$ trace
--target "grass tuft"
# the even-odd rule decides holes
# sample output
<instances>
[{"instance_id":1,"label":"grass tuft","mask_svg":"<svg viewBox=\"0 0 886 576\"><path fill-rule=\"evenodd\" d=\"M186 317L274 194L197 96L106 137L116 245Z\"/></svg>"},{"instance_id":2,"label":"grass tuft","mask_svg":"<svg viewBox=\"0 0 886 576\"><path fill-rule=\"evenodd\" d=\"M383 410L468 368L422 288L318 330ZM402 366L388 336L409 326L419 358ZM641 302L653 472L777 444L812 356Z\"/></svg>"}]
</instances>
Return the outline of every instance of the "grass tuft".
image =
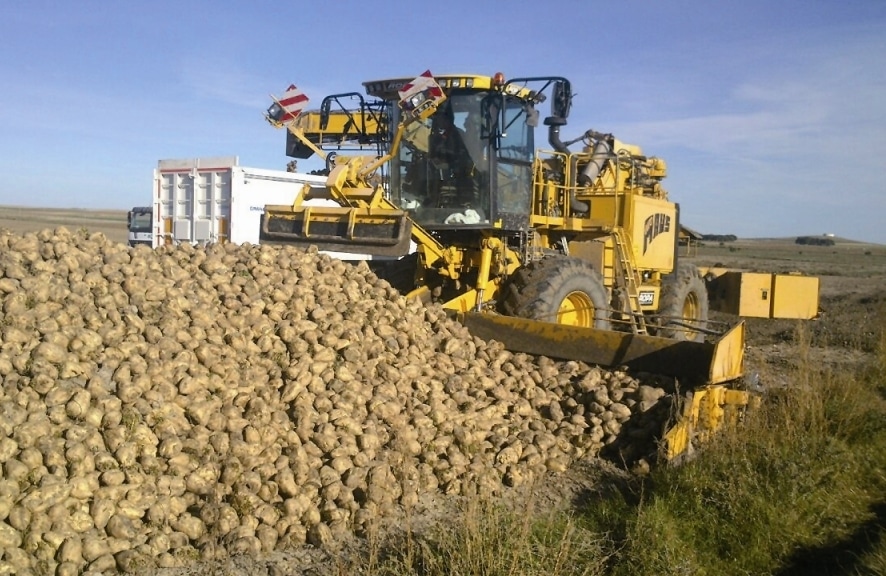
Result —
<instances>
[{"instance_id":1,"label":"grass tuft","mask_svg":"<svg viewBox=\"0 0 886 576\"><path fill-rule=\"evenodd\" d=\"M348 571L383 576L414 574L425 576L447 576L455 574L497 576L596 576L605 574L609 546L602 539L583 528L571 516L564 514L535 514L504 505L499 501L471 495L465 499L452 522L438 525L426 533L417 534L409 530L398 539L387 541L359 567L350 567Z\"/></svg>"}]
</instances>

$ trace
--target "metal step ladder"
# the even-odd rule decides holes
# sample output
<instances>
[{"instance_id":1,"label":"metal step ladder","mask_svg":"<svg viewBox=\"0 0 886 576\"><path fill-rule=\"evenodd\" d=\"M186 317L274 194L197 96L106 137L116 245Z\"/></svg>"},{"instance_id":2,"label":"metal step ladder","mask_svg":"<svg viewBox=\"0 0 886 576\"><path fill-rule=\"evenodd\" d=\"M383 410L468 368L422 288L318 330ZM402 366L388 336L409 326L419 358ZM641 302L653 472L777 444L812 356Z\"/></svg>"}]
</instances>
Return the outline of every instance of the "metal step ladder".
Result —
<instances>
[{"instance_id":1,"label":"metal step ladder","mask_svg":"<svg viewBox=\"0 0 886 576\"><path fill-rule=\"evenodd\" d=\"M632 263L630 240L622 227L614 227L613 234L616 260L621 268L620 274L616 274L616 282L628 295L628 310L624 311L630 316L632 331L636 334L648 334L644 315L641 309L639 298L638 278Z\"/></svg>"}]
</instances>

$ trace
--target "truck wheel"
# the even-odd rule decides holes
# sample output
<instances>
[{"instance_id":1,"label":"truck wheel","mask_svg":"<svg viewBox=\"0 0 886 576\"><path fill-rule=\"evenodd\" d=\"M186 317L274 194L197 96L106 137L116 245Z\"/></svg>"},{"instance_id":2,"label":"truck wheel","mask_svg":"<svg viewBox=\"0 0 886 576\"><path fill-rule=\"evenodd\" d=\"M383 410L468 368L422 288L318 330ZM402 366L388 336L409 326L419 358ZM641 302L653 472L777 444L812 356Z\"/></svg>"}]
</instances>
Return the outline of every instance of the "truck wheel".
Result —
<instances>
[{"instance_id":1,"label":"truck wheel","mask_svg":"<svg viewBox=\"0 0 886 576\"><path fill-rule=\"evenodd\" d=\"M516 271L506 288L501 306L502 312L507 315L577 326L610 329L608 297L601 275L588 263L579 259L563 257L550 257L532 263Z\"/></svg>"},{"instance_id":2,"label":"truck wheel","mask_svg":"<svg viewBox=\"0 0 886 576\"><path fill-rule=\"evenodd\" d=\"M679 264L677 270L663 278L659 310L661 317L661 327L658 335L677 340L703 342L705 334L701 331L693 330L692 327L703 329L707 327L709 305L706 286L696 267L691 264Z\"/></svg>"}]
</instances>

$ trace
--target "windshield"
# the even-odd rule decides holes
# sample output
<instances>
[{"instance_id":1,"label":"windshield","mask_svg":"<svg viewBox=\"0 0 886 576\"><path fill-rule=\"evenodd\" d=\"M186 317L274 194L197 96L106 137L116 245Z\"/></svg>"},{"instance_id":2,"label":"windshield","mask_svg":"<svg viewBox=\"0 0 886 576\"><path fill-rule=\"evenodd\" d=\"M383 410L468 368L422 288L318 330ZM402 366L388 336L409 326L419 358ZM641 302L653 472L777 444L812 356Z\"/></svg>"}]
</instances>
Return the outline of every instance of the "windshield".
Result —
<instances>
[{"instance_id":1,"label":"windshield","mask_svg":"<svg viewBox=\"0 0 886 576\"><path fill-rule=\"evenodd\" d=\"M402 208L409 210L417 223L430 228L471 224L488 225L490 221L489 174L490 163L486 153L487 141L481 134L482 117L481 102L486 93L474 91L454 91L433 116L425 120L414 122L407 126L398 155L394 160L391 191L392 200Z\"/></svg>"},{"instance_id":2,"label":"windshield","mask_svg":"<svg viewBox=\"0 0 886 576\"><path fill-rule=\"evenodd\" d=\"M130 219L129 230L134 232L149 231L151 230L152 220L152 214L149 212L132 212L130 215Z\"/></svg>"},{"instance_id":3,"label":"windshield","mask_svg":"<svg viewBox=\"0 0 886 576\"><path fill-rule=\"evenodd\" d=\"M393 202L410 213L411 217L423 227L431 230L469 226L524 230L529 226L534 150L533 126L527 122L525 102L517 98L486 91L453 90L432 117L407 124L398 155L393 159L390 194Z\"/></svg>"}]
</instances>

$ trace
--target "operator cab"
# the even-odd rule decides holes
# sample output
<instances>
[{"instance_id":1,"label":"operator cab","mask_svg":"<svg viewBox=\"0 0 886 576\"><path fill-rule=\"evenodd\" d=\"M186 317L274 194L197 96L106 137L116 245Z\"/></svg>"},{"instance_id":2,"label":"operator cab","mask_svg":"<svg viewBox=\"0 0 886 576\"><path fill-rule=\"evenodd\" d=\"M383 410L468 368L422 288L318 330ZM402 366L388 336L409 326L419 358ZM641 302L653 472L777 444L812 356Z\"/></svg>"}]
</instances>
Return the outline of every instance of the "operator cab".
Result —
<instances>
[{"instance_id":1,"label":"operator cab","mask_svg":"<svg viewBox=\"0 0 886 576\"><path fill-rule=\"evenodd\" d=\"M398 154L392 159L389 192L391 201L408 212L419 225L429 230L476 228L481 229L528 230L532 188L532 169L535 151L532 115L523 94L506 95L497 90L492 77L436 76L447 97L431 117L416 120L407 125ZM367 93L390 101L397 101L398 81L366 82ZM396 106L391 106L392 126L397 126L402 119L402 111Z\"/></svg>"}]
</instances>

